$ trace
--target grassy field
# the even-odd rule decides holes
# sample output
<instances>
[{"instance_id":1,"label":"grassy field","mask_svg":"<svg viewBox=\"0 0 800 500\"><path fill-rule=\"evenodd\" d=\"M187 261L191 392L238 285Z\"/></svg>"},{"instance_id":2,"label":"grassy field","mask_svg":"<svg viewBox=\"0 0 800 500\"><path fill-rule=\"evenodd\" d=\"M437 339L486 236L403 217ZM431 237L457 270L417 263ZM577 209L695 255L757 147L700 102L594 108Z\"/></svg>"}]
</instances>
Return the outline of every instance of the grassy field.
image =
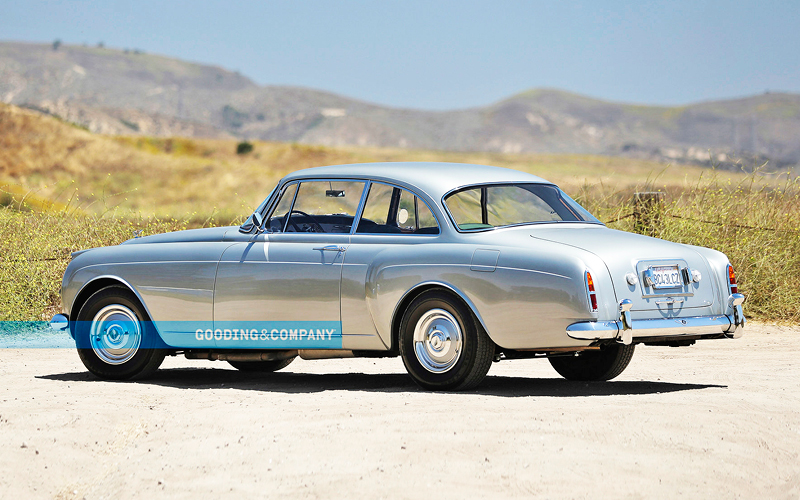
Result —
<instances>
[{"instance_id":1,"label":"grassy field","mask_svg":"<svg viewBox=\"0 0 800 500\"><path fill-rule=\"evenodd\" d=\"M800 183L797 179L785 181L780 185L756 176L750 176L738 182L712 176L685 187L671 186L664 190L666 199L659 223L644 231L650 235L672 241L716 249L726 254L736 270L741 291L747 296L746 315L764 321L800 322L800 200ZM593 187L576 192L576 198L610 227L634 232L632 192L625 190L604 190ZM648 186L644 184L639 190L647 190Z\"/></svg>"},{"instance_id":2,"label":"grassy field","mask_svg":"<svg viewBox=\"0 0 800 500\"><path fill-rule=\"evenodd\" d=\"M774 185L760 184L757 179L736 184L710 179L686 188L674 188L667 192L668 199L658 225L653 230L653 235L673 241L715 248L727 254L738 273L740 289L748 298L746 310L749 316L761 320L800 321L800 231L800 185L788 182L778 190ZM131 237L133 230L140 229L149 234L219 223L214 219L199 221L186 216L180 218L98 215L63 210L43 212L16 210L6 206L0 210L0 247L4 256L0 266L0 320L28 320L49 318L59 307L60 279L69 260L69 253L78 249L117 244ZM636 188L622 190L585 186L570 193L613 228L633 231L631 195Z\"/></svg>"},{"instance_id":3,"label":"grassy field","mask_svg":"<svg viewBox=\"0 0 800 500\"><path fill-rule=\"evenodd\" d=\"M486 164L512 168L536 174L569 189L577 189L585 184L623 189L648 183L659 186L689 186L709 170L694 166L670 166L650 161L593 155L574 155L465 153L392 149L311 146L298 144L255 142L253 151L245 155L236 155L237 140L124 137L97 136L53 118L0 103L0 187L18 201L26 195L32 207L39 200L68 204L93 214L113 213L117 216L181 216L203 221L213 214L219 219L230 219L250 213L263 199L282 176L297 169L315 166L376 161L441 161ZM725 175L736 183L744 178L744 174L732 172ZM11 204L11 196L5 195L5 204Z\"/></svg>"},{"instance_id":4,"label":"grassy field","mask_svg":"<svg viewBox=\"0 0 800 500\"><path fill-rule=\"evenodd\" d=\"M631 197L635 191L662 190L667 196L660 223L653 230L653 235L670 240L715 248L727 254L737 270L741 289L748 297L746 314L762 320L800 321L800 191L797 181L762 175L714 171L698 167L665 165L646 161L599 156L475 154L359 148L336 148L289 144L255 142L251 154L236 155L236 141L97 136L58 120L0 104L0 211L0 320L47 320L59 307L60 278L73 250L117 244L131 237L134 229L143 229L145 234L236 222L248 215L283 175L296 169L321 165L373 161L442 161L491 164L530 172L554 181L614 229L633 230Z\"/></svg>"}]
</instances>

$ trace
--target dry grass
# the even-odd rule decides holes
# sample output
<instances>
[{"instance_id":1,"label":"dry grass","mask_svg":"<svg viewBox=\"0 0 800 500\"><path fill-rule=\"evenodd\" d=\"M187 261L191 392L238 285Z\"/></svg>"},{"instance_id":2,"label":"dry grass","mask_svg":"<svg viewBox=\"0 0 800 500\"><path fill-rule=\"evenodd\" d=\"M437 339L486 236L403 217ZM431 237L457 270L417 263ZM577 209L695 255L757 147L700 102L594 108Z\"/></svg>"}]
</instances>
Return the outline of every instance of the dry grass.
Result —
<instances>
[{"instance_id":1,"label":"dry grass","mask_svg":"<svg viewBox=\"0 0 800 500\"><path fill-rule=\"evenodd\" d=\"M762 320L778 320L800 323L800 210L800 178L785 178L782 183L754 175L736 182L712 175L685 188L666 188L666 199L660 222L652 229L652 235L663 239L716 249L726 254L736 270L740 289L747 297L746 315ZM585 186L577 195L578 200L603 220L610 221L609 227L630 231L634 230L634 218L624 216L633 213L632 192L654 190L652 185L644 184L632 189L616 190Z\"/></svg>"},{"instance_id":2,"label":"dry grass","mask_svg":"<svg viewBox=\"0 0 800 500\"><path fill-rule=\"evenodd\" d=\"M699 167L681 166L671 167L651 161L588 155L468 153L349 147L328 147L254 141L254 152L244 155L236 155L237 140L128 137L111 137L96 135L34 112L0 104L0 146L4 153L0 158L0 190L14 191L14 198L18 203L22 192L79 206L91 213L99 214L116 210L116 214L170 216L177 215L203 219L212 214L229 219L249 213L285 174L301 168L324 165L378 161L439 161L487 164L508 167L536 174L570 189L582 186L588 178L603 185L625 187L656 178L662 186L689 186L706 170ZM740 180L744 174L730 173L731 179Z\"/></svg>"},{"instance_id":3,"label":"dry grass","mask_svg":"<svg viewBox=\"0 0 800 500\"><path fill-rule=\"evenodd\" d=\"M0 268L0 320L32 320L46 318L58 307L60 280L72 250L120 243L141 227L148 234L240 220L252 210L284 174L298 169L322 165L376 161L441 161L490 164L530 172L556 182L606 222L631 213L631 193L643 190L664 190L668 195L663 220L655 235L666 239L714 248L727 254L738 271L741 290L748 296L747 313L761 320L800 321L800 197L797 183L776 177L727 172L714 172L698 167L672 167L648 161L585 155L518 155L359 148L337 148L258 142L250 155L236 155L236 140L159 139L136 137L108 137L95 135L52 118L0 103L0 206L0 246L3 258ZM608 224L618 229L633 230L631 218Z\"/></svg>"},{"instance_id":4,"label":"dry grass","mask_svg":"<svg viewBox=\"0 0 800 500\"><path fill-rule=\"evenodd\" d=\"M132 237L134 230L142 229L146 235L184 229L190 225L188 220L145 218L131 218L119 219L108 217L99 218L91 215L74 214L68 211L48 212L21 212L8 207L0 207L0 303L0 321L16 321L49 320L60 308L60 292L61 278L73 252L81 249L118 244Z\"/></svg>"}]
</instances>

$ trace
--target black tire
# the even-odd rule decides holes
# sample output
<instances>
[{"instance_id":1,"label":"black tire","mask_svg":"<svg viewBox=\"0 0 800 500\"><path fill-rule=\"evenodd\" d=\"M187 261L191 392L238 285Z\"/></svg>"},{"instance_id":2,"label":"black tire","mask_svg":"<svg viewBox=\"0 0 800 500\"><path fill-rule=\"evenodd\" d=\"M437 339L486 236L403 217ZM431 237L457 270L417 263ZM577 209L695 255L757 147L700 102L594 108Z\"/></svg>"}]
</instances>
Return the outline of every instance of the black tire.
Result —
<instances>
[{"instance_id":1,"label":"black tire","mask_svg":"<svg viewBox=\"0 0 800 500\"><path fill-rule=\"evenodd\" d=\"M89 371L100 378L114 380L126 380L143 379L153 374L161 364L166 354L166 350L158 348L161 344L154 327L137 297L128 289L122 286L109 286L96 292L90 297L79 311L75 328L75 336L79 357ZM98 341L93 344L91 337L92 329L98 319L98 315L110 306L124 312L129 311L133 313L130 323L136 322L139 341L137 349L123 349L124 355L120 355L118 359L104 360L101 356L107 356L110 350L102 348ZM108 324L114 324L114 318L123 317L124 313L108 320Z\"/></svg>"},{"instance_id":2,"label":"black tire","mask_svg":"<svg viewBox=\"0 0 800 500\"><path fill-rule=\"evenodd\" d=\"M408 372L417 384L427 390L464 390L474 388L483 381L491 365L495 350L495 346L469 308L450 293L437 290L426 292L414 299L405 312L401 320L399 344L401 356ZM456 345L452 334L449 342L441 342L441 336L437 339L432 338L442 334L441 329L444 324L444 331L451 325L453 319L460 330L460 341L461 349L450 349ZM442 344L447 346L443 354L453 358L439 363L442 367L432 366L437 360L426 360L427 347L434 349ZM431 332L432 342L416 342L414 336L418 324L422 326L429 325L419 331ZM417 351L415 347L420 347L421 353ZM436 321L442 321L437 326Z\"/></svg>"},{"instance_id":3,"label":"black tire","mask_svg":"<svg viewBox=\"0 0 800 500\"><path fill-rule=\"evenodd\" d=\"M288 366L297 357L295 356L286 359L263 361L228 361L229 364L238 370L246 372L258 372L265 373L278 371Z\"/></svg>"},{"instance_id":4,"label":"black tire","mask_svg":"<svg viewBox=\"0 0 800 500\"><path fill-rule=\"evenodd\" d=\"M631 361L636 345L613 344L605 346L599 351L585 351L577 356L558 356L548 358L552 366L560 375L569 380L580 381L605 381L613 379L622 373Z\"/></svg>"}]
</instances>

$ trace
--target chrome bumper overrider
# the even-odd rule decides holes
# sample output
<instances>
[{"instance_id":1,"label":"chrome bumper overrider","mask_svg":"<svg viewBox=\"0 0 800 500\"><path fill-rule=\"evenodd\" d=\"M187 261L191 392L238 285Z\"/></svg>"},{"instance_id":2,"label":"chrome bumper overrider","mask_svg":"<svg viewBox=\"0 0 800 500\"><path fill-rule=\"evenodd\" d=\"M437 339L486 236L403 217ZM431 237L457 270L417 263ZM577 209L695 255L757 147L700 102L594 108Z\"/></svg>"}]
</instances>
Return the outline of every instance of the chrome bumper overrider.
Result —
<instances>
[{"instance_id":1,"label":"chrome bumper overrider","mask_svg":"<svg viewBox=\"0 0 800 500\"><path fill-rule=\"evenodd\" d=\"M613 339L624 344L630 344L635 339L654 337L675 337L714 334L724 334L730 338L740 338L743 334L743 329L746 322L741 305L744 300L744 296L740 294L732 294L729 298L729 304L733 311L733 315L703 316L676 318L667 318L636 320L631 320L629 312L630 302L620 304L620 321L580 322L569 325L566 329L567 336L579 340L590 340Z\"/></svg>"},{"instance_id":2,"label":"chrome bumper overrider","mask_svg":"<svg viewBox=\"0 0 800 500\"><path fill-rule=\"evenodd\" d=\"M61 314L56 314L51 320L49 325L51 329L58 331L66 330L69 326L69 319L67 315Z\"/></svg>"}]
</instances>

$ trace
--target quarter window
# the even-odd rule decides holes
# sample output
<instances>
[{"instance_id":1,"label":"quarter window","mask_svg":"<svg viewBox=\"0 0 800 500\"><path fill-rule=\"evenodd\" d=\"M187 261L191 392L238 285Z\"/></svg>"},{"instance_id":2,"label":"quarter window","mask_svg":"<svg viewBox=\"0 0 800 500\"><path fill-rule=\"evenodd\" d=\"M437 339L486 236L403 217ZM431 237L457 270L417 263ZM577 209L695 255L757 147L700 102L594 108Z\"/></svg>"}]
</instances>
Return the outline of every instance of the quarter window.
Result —
<instances>
[{"instance_id":1,"label":"quarter window","mask_svg":"<svg viewBox=\"0 0 800 500\"><path fill-rule=\"evenodd\" d=\"M370 188L364 209L357 230L358 234L439 234L438 225L432 213L425 203L409 191L382 183L372 183Z\"/></svg>"}]
</instances>

